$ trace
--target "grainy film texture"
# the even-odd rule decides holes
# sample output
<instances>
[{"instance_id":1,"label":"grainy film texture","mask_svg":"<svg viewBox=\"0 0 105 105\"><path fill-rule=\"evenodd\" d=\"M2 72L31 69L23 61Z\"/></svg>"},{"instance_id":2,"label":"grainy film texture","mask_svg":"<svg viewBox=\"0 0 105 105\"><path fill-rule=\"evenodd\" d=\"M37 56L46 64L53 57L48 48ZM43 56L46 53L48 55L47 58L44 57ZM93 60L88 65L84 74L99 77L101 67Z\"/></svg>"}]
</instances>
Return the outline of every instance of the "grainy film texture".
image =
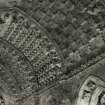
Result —
<instances>
[{"instance_id":1,"label":"grainy film texture","mask_svg":"<svg viewBox=\"0 0 105 105\"><path fill-rule=\"evenodd\" d=\"M0 105L105 105L105 0L0 0Z\"/></svg>"}]
</instances>

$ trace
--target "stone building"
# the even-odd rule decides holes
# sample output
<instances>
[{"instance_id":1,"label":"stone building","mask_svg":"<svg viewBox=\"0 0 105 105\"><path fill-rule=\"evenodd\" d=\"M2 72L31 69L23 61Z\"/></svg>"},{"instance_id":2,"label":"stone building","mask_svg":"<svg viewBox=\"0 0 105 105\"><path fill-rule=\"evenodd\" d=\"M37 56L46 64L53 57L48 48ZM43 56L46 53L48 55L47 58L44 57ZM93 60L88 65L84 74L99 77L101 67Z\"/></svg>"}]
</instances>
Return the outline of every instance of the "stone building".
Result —
<instances>
[{"instance_id":1,"label":"stone building","mask_svg":"<svg viewBox=\"0 0 105 105\"><path fill-rule=\"evenodd\" d=\"M0 105L105 105L105 28L105 0L0 0Z\"/></svg>"}]
</instances>

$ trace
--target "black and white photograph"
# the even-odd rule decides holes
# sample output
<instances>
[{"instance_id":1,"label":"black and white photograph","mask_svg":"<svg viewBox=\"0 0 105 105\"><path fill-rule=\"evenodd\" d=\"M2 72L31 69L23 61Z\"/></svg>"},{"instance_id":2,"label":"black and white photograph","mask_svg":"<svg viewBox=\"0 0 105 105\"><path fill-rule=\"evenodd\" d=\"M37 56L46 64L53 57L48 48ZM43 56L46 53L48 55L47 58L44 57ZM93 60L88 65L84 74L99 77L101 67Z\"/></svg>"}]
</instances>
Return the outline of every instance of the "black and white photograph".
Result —
<instances>
[{"instance_id":1,"label":"black and white photograph","mask_svg":"<svg viewBox=\"0 0 105 105\"><path fill-rule=\"evenodd\" d=\"M105 105L105 0L0 0L0 105Z\"/></svg>"}]
</instances>

